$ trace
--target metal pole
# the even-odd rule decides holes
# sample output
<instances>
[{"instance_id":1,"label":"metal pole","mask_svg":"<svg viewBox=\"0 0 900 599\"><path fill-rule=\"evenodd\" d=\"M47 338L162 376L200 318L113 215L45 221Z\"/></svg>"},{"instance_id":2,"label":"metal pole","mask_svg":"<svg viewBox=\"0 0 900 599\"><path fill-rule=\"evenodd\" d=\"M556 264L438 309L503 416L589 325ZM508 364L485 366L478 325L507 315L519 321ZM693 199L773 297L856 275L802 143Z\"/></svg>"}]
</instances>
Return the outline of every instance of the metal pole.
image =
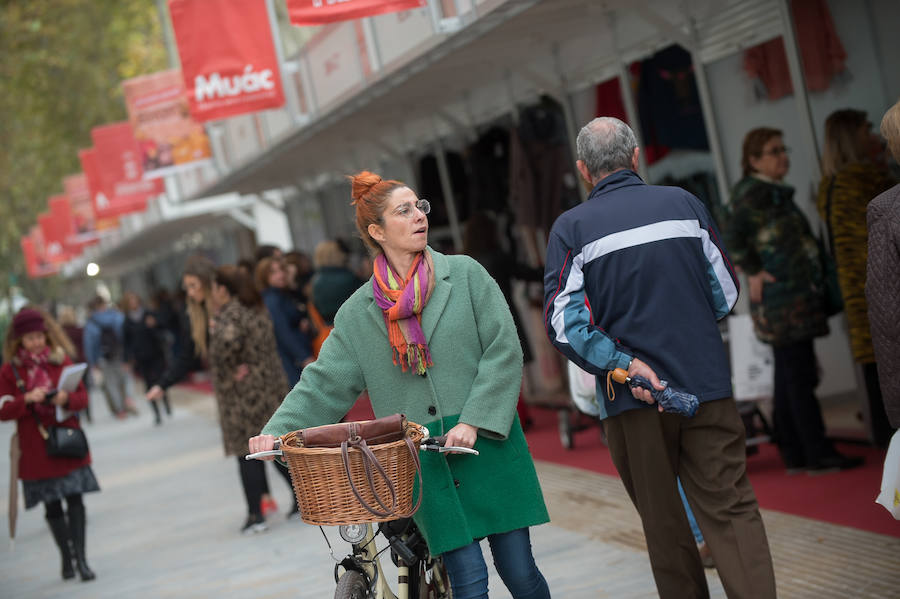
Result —
<instances>
[{"instance_id":1,"label":"metal pole","mask_svg":"<svg viewBox=\"0 0 900 599\"><path fill-rule=\"evenodd\" d=\"M449 224L454 247L457 252L463 252L463 245L460 224L458 218L453 191L443 145L440 139L436 125L435 128L435 134L434 145L441 186L443 195L446 202Z\"/></svg>"},{"instance_id":2,"label":"metal pole","mask_svg":"<svg viewBox=\"0 0 900 599\"><path fill-rule=\"evenodd\" d=\"M299 104L295 94L296 90L293 85L287 85L288 78L284 66L284 58L282 42L276 13L274 5L274 0L266 0L266 6L273 42L275 48L282 88L285 92L286 101L288 112L292 120L295 125L300 125Z\"/></svg>"},{"instance_id":3,"label":"metal pole","mask_svg":"<svg viewBox=\"0 0 900 599\"><path fill-rule=\"evenodd\" d=\"M577 157L577 153L576 140L579 129L577 126L574 115L574 109L571 96L568 90L568 86L566 77L561 65L559 54L559 45L554 42L552 50L556 69L559 74L561 87L560 92L564 117L565 118L567 133L569 138L571 155L573 159ZM587 190L581 185L575 184L582 201L586 201L588 196Z\"/></svg>"},{"instance_id":4,"label":"metal pole","mask_svg":"<svg viewBox=\"0 0 900 599\"><path fill-rule=\"evenodd\" d=\"M690 8L690 4L687 0L684 5L684 10L687 16L690 36L693 42L691 50L692 63L694 67L695 77L699 97L701 104L703 118L711 153L715 164L717 185L719 194L719 203L723 206L728 203L730 196L730 187L720 137L704 63L700 51L700 42L694 18Z\"/></svg>"},{"instance_id":5,"label":"metal pole","mask_svg":"<svg viewBox=\"0 0 900 599\"><path fill-rule=\"evenodd\" d=\"M637 108L631 83L630 73L626 64L619 59L617 62L620 90L628 121L631 125L637 139L639 147L643 150L645 150L641 132L642 131L639 113ZM639 173L645 182L649 182L649 175L645 152L641 151L639 154Z\"/></svg>"},{"instance_id":6,"label":"metal pole","mask_svg":"<svg viewBox=\"0 0 900 599\"><path fill-rule=\"evenodd\" d=\"M165 45L167 56L168 68L175 69L179 68L180 62L179 56L176 47L173 33L165 0L156 0L156 4Z\"/></svg>"},{"instance_id":7,"label":"metal pole","mask_svg":"<svg viewBox=\"0 0 900 599\"><path fill-rule=\"evenodd\" d=\"M813 180L816 185L821 177L821 157L817 141L815 128L812 118L802 65L802 62L796 40L789 0L779 0L778 4L783 26L783 38L795 99L801 122L802 134L816 161L811 165Z\"/></svg>"},{"instance_id":8,"label":"metal pole","mask_svg":"<svg viewBox=\"0 0 900 599\"><path fill-rule=\"evenodd\" d=\"M605 14L609 31L613 41L615 51L620 91L628 121L635 134L638 144L642 150L639 154L639 175L649 184L649 175L642 135L642 129L638 110L631 84L631 78L628 66L622 58L618 38L616 15L610 11Z\"/></svg>"}]
</instances>

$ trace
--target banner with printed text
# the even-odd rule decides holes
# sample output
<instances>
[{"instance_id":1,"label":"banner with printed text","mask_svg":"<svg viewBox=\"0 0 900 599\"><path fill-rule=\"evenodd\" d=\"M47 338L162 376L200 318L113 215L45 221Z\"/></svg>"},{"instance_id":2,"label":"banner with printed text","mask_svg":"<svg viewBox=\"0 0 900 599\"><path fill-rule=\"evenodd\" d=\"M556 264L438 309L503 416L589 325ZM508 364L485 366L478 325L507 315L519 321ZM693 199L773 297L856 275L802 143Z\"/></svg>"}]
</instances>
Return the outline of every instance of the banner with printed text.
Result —
<instances>
[{"instance_id":1,"label":"banner with printed text","mask_svg":"<svg viewBox=\"0 0 900 599\"><path fill-rule=\"evenodd\" d=\"M222 119L246 113L281 107L285 102L276 50L274 44L265 0L170 0L169 5L173 28L180 56L184 84L187 90L192 117L201 122Z\"/></svg>"},{"instance_id":2,"label":"banner with printed text","mask_svg":"<svg viewBox=\"0 0 900 599\"><path fill-rule=\"evenodd\" d=\"M161 177L189 166L196 166L198 161L209 160L212 155L210 143L203 126L191 117L183 79L180 70L168 70L123 81L122 87L133 135L139 149L140 167L145 178Z\"/></svg>"},{"instance_id":3,"label":"banner with printed text","mask_svg":"<svg viewBox=\"0 0 900 599\"><path fill-rule=\"evenodd\" d=\"M427 5L427 0L286 0L291 24L299 26L311 26L375 16L381 14L403 11L419 8Z\"/></svg>"},{"instance_id":4,"label":"banner with printed text","mask_svg":"<svg viewBox=\"0 0 900 599\"><path fill-rule=\"evenodd\" d=\"M58 220L58 216L48 212L38 214L38 226L41 232L44 259L49 263L59 265L65 263L70 258L65 248L65 239L66 235L65 224Z\"/></svg>"},{"instance_id":5,"label":"banner with printed text","mask_svg":"<svg viewBox=\"0 0 900 599\"><path fill-rule=\"evenodd\" d=\"M33 231L20 240L20 246L22 250L27 274L29 278L38 278L52 275L57 273L59 269L59 264L49 264L44 257L42 240Z\"/></svg>"},{"instance_id":6,"label":"banner with printed text","mask_svg":"<svg viewBox=\"0 0 900 599\"><path fill-rule=\"evenodd\" d=\"M93 164L88 166L94 172L87 176L96 178L97 191L93 196L93 206L95 214L101 218L114 217L133 212L145 211L147 202L150 197L164 192L164 182L160 179L143 179L139 146L133 135L130 123L122 122L93 128L91 134L94 143L93 154Z\"/></svg>"}]
</instances>

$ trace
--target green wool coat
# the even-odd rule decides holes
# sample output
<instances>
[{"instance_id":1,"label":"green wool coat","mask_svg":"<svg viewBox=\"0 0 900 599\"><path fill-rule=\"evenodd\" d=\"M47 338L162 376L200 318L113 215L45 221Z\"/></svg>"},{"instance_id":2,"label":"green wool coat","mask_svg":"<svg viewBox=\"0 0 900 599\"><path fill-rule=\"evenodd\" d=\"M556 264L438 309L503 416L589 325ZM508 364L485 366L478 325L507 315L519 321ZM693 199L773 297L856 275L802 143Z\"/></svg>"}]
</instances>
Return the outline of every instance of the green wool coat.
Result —
<instances>
[{"instance_id":1,"label":"green wool coat","mask_svg":"<svg viewBox=\"0 0 900 599\"><path fill-rule=\"evenodd\" d=\"M467 256L446 256L428 248L434 260L435 287L422 315L422 326L434 363L423 377L393 364L382 310L374 302L371 281L355 292L343 305L335 318L335 328L324 343L317 361L304 369L301 378L262 431L277 436L302 428L337 422L352 407L359 394L367 388L376 417L402 412L413 422L426 425L433 436L444 434L459 421L478 427L480 433L475 445L481 455L422 453L424 496L415 520L434 555L467 545L475 539L547 522L549 518L533 463L515 410L522 376L522 353L511 314L498 285L476 261Z\"/></svg>"}]
</instances>

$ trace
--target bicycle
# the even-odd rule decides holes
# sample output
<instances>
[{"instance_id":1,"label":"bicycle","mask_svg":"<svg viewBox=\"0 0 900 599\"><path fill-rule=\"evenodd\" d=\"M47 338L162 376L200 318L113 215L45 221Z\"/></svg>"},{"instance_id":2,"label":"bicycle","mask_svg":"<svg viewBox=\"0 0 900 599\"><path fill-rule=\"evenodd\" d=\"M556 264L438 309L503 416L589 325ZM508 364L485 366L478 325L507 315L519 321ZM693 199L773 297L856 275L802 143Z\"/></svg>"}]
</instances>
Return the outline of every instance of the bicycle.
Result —
<instances>
[{"instance_id":1,"label":"bicycle","mask_svg":"<svg viewBox=\"0 0 900 599\"><path fill-rule=\"evenodd\" d=\"M336 585L334 599L452 599L449 580L441 558L430 555L425 539L411 518L404 518L379 523L376 530L370 522L338 525L338 532L342 539L352 545L350 554L338 561L323 528L319 526L335 562L334 576ZM463 447L445 446L445 437L429 437L426 433L418 448L423 451L452 452L479 455L477 450ZM397 593L395 594L388 583L380 558L387 549L397 570ZM283 456L278 439L273 450L249 454L245 459L258 459L269 456ZM380 535L387 541L387 545L379 550L375 539Z\"/></svg>"}]
</instances>

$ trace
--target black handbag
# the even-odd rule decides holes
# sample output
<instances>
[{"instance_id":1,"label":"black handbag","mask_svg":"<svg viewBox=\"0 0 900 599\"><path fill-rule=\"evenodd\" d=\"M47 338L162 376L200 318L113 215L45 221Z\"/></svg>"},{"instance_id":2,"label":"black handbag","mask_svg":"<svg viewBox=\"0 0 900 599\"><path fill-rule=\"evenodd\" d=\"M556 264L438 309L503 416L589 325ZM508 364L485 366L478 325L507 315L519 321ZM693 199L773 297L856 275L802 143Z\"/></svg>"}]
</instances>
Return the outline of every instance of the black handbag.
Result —
<instances>
[{"instance_id":1,"label":"black handbag","mask_svg":"<svg viewBox=\"0 0 900 599\"><path fill-rule=\"evenodd\" d=\"M31 409L31 413L35 420L39 433L45 441L47 454L51 457L73 458L78 459L84 458L89 452L88 442L84 432L81 428L58 425L52 425L48 428L43 425L35 411ZM14 365L13 370L16 380L16 384L21 392L25 393L25 384Z\"/></svg>"}]
</instances>

